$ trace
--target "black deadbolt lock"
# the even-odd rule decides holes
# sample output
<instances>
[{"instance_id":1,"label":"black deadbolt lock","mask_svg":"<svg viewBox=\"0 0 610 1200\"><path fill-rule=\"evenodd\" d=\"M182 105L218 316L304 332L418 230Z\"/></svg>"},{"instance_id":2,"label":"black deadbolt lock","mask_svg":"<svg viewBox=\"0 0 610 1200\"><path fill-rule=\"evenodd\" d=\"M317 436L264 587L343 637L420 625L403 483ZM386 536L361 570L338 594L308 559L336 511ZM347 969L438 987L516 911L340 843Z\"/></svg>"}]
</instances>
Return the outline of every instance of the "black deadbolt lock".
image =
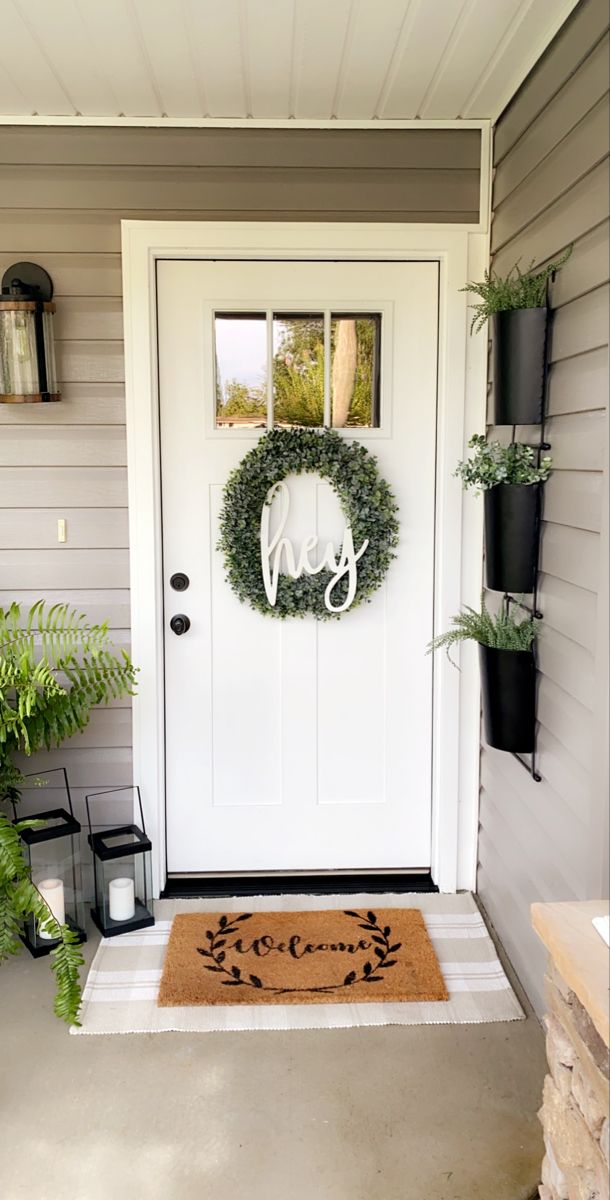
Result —
<instances>
[{"instance_id":1,"label":"black deadbolt lock","mask_svg":"<svg viewBox=\"0 0 610 1200\"><path fill-rule=\"evenodd\" d=\"M170 585L175 591L182 592L188 589L190 581L188 576L181 572L173 574L170 579Z\"/></svg>"},{"instance_id":2,"label":"black deadbolt lock","mask_svg":"<svg viewBox=\"0 0 610 1200\"><path fill-rule=\"evenodd\" d=\"M170 621L170 628L175 634L179 636L185 633L189 630L191 623L189 617L184 614L175 614Z\"/></svg>"}]
</instances>

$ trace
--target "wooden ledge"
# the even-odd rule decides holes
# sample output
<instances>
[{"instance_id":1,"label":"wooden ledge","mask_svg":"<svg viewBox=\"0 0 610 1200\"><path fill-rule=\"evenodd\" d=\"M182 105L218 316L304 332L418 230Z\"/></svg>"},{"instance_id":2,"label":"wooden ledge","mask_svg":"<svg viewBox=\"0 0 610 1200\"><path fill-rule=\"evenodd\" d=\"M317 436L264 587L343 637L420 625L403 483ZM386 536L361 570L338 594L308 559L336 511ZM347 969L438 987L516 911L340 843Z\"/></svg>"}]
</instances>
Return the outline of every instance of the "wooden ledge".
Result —
<instances>
[{"instance_id":1,"label":"wooden ledge","mask_svg":"<svg viewBox=\"0 0 610 1200\"><path fill-rule=\"evenodd\" d=\"M581 902L535 903L531 906L532 925L547 948L557 970L586 1010L606 1046L610 1046L610 951L592 924L593 917L608 915L609 901L585 901Z\"/></svg>"}]
</instances>

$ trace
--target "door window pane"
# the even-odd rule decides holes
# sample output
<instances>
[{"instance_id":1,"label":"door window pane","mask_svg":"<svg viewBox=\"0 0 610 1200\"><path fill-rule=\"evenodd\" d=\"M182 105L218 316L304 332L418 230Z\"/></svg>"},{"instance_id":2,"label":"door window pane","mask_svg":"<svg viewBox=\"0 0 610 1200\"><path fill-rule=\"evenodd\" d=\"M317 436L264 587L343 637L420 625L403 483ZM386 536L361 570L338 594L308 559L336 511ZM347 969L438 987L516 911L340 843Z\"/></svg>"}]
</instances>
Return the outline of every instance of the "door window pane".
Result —
<instances>
[{"instance_id":1,"label":"door window pane","mask_svg":"<svg viewBox=\"0 0 610 1200\"><path fill-rule=\"evenodd\" d=\"M214 315L216 427L265 429L268 422L267 394L269 372L273 382L273 425L286 427L301 426L321 428L328 424L335 428L377 428L380 424L380 369L381 313L330 313L320 312L273 312L272 351L267 338L267 316L265 312L218 312Z\"/></svg>"},{"instance_id":2,"label":"door window pane","mask_svg":"<svg viewBox=\"0 0 610 1200\"><path fill-rule=\"evenodd\" d=\"M324 314L292 314L273 313L273 374L274 424L282 426L323 426L324 420Z\"/></svg>"},{"instance_id":3,"label":"door window pane","mask_svg":"<svg viewBox=\"0 0 610 1200\"><path fill-rule=\"evenodd\" d=\"M216 313L214 320L215 347L216 427L265 428L267 420L267 341L265 313Z\"/></svg>"},{"instance_id":4,"label":"door window pane","mask_svg":"<svg viewBox=\"0 0 610 1200\"><path fill-rule=\"evenodd\" d=\"M379 378L381 318L379 314L333 314L331 321L331 425L335 428L372 428L379 426L380 391Z\"/></svg>"}]
</instances>

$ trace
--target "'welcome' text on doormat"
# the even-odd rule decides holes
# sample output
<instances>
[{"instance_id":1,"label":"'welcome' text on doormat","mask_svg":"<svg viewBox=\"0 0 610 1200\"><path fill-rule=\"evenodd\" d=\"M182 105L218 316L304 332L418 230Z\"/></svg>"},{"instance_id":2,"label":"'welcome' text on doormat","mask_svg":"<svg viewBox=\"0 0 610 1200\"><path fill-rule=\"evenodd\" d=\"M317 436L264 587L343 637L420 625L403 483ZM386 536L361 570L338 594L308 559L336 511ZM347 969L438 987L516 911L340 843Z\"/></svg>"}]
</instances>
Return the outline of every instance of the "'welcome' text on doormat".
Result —
<instances>
[{"instance_id":1,"label":"'welcome' text on doormat","mask_svg":"<svg viewBox=\"0 0 610 1200\"><path fill-rule=\"evenodd\" d=\"M176 915L172 925L158 998L160 1006L344 1003L415 1001L447 1001L448 994L420 909L326 910L296 912L192 913Z\"/></svg>"}]
</instances>

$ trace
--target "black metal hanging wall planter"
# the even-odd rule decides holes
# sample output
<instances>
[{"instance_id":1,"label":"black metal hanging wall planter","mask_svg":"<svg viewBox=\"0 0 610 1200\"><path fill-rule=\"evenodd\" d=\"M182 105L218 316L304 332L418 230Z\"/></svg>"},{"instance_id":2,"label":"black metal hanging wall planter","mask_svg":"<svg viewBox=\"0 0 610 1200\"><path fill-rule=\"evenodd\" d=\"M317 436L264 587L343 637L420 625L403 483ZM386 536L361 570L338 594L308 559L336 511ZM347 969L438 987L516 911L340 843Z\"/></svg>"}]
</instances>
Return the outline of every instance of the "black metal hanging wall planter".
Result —
<instances>
[{"instance_id":1,"label":"black metal hanging wall planter","mask_svg":"<svg viewBox=\"0 0 610 1200\"><path fill-rule=\"evenodd\" d=\"M485 728L488 745L511 753L537 783L542 779L536 765L536 664L534 647L538 621L542 618L537 599L543 486L552 463L541 455L551 448L544 433L549 372L550 325L552 320L549 287L573 251L570 244L558 259L537 270L533 264L523 272L517 262L506 276L498 276L491 267L480 281L468 283L463 290L477 297L471 331L479 331L491 321L493 369L493 425L512 427L512 440L507 450L515 456L508 462L503 443L489 443L481 434L475 434L468 445L477 447L472 460L458 465L458 472L466 487L474 485L485 491L485 515L486 585L490 590L503 593L504 617L508 618L512 604L529 614L530 622L521 632L530 649L502 649L488 646L486 635L479 639ZM539 438L534 444L517 441L517 426L538 426ZM506 618L500 634L510 644L521 639L520 627ZM522 601L525 595L531 598L528 605ZM470 610L469 622L477 615Z\"/></svg>"},{"instance_id":2,"label":"black metal hanging wall planter","mask_svg":"<svg viewBox=\"0 0 610 1200\"><path fill-rule=\"evenodd\" d=\"M480 645L479 649L480 657L484 722L486 742L493 748L517 754L533 754L535 750L536 722L536 667L534 653L530 650L506 650Z\"/></svg>"},{"instance_id":3,"label":"black metal hanging wall planter","mask_svg":"<svg viewBox=\"0 0 610 1200\"><path fill-rule=\"evenodd\" d=\"M494 424L499 425L519 425L540 424L543 418L546 384L547 362L548 306L535 308L517 309L499 312L493 316Z\"/></svg>"},{"instance_id":4,"label":"black metal hanging wall planter","mask_svg":"<svg viewBox=\"0 0 610 1200\"><path fill-rule=\"evenodd\" d=\"M542 453L552 449L544 434L548 380L549 324L550 320L549 284L555 277L554 271L546 283L546 303L543 307L498 313L494 319L494 387L496 423L513 425L513 442L516 425L538 425L539 441L534 447L540 464ZM486 575L488 588L503 592L506 606L515 603L538 620L544 615L538 610L538 582L543 484L499 485L485 497ZM543 780L537 767L537 692L535 651L501 651L480 647L484 722L488 744L511 753L537 784ZM514 593L532 595L531 608L514 598Z\"/></svg>"},{"instance_id":5,"label":"black metal hanging wall planter","mask_svg":"<svg viewBox=\"0 0 610 1200\"><path fill-rule=\"evenodd\" d=\"M486 565L486 586L494 591L522 594L534 593L536 586L540 534L541 484L509 484L503 483L488 489L484 494Z\"/></svg>"},{"instance_id":6,"label":"black metal hanging wall planter","mask_svg":"<svg viewBox=\"0 0 610 1200\"><path fill-rule=\"evenodd\" d=\"M53 316L56 310L53 298L53 284L49 275L41 266L28 262L19 262L8 268L2 278L2 289L0 295L0 403L23 404L61 400L56 371L53 329Z\"/></svg>"}]
</instances>

